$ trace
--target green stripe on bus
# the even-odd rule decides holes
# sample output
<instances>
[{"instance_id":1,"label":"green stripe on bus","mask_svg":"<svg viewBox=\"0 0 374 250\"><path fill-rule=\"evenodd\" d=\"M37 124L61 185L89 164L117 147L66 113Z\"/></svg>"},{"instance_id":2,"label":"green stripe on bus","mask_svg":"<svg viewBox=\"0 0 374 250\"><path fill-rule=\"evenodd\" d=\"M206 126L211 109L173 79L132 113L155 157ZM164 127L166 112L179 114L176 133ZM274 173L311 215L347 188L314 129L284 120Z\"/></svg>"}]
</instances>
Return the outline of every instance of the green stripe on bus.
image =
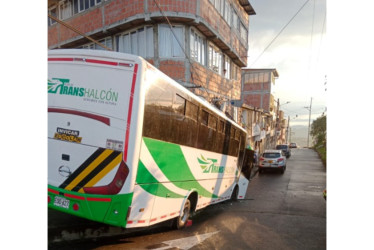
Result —
<instances>
[{"instance_id":1,"label":"green stripe on bus","mask_svg":"<svg viewBox=\"0 0 374 250\"><path fill-rule=\"evenodd\" d=\"M152 139L143 137L145 143L150 153L160 169L168 179L170 181L176 186L182 189L188 190L195 189L197 190L199 195L210 198L219 198L216 195L208 191L203 187L200 184L194 177L192 173L189 168L188 164L185 159L184 155L179 145L173 144Z\"/></svg>"},{"instance_id":2,"label":"green stripe on bus","mask_svg":"<svg viewBox=\"0 0 374 250\"><path fill-rule=\"evenodd\" d=\"M153 176L147 169L142 162L143 161L139 161L137 178L136 181L144 190L153 195L161 197L176 198L184 198L184 196L178 194L171 191L162 184L158 182L159 181L155 178Z\"/></svg>"}]
</instances>

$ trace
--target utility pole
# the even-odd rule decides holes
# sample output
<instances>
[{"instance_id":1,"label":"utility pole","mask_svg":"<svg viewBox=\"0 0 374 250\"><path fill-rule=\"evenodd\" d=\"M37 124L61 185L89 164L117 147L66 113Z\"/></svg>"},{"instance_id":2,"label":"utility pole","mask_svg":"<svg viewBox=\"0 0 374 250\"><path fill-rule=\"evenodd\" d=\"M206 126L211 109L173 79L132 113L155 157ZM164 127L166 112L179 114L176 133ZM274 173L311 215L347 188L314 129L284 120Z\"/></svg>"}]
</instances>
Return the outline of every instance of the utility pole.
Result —
<instances>
[{"instance_id":1,"label":"utility pole","mask_svg":"<svg viewBox=\"0 0 374 250\"><path fill-rule=\"evenodd\" d=\"M309 110L309 121L308 128L307 143L307 147L309 147L309 142L310 126L311 115L312 105L312 99L311 97L310 106L311 107L303 107Z\"/></svg>"},{"instance_id":2,"label":"utility pole","mask_svg":"<svg viewBox=\"0 0 374 250\"><path fill-rule=\"evenodd\" d=\"M277 106L276 121L276 144L278 144L278 139L279 123L279 103L280 105L279 101L279 97L277 100Z\"/></svg>"},{"instance_id":3,"label":"utility pole","mask_svg":"<svg viewBox=\"0 0 374 250\"><path fill-rule=\"evenodd\" d=\"M289 130L290 116L288 116L287 130L286 137L286 143L287 145L289 141L288 140Z\"/></svg>"}]
</instances>

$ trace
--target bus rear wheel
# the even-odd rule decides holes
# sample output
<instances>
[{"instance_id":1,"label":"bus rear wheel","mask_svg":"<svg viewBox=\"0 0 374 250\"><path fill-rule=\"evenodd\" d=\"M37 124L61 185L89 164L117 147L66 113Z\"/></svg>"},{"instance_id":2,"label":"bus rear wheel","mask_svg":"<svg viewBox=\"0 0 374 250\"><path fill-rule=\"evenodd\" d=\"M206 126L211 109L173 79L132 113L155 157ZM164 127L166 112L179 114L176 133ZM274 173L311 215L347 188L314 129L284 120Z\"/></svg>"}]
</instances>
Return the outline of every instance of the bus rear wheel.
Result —
<instances>
[{"instance_id":1,"label":"bus rear wheel","mask_svg":"<svg viewBox=\"0 0 374 250\"><path fill-rule=\"evenodd\" d=\"M178 217L174 219L173 224L173 228L177 229L181 229L185 227L187 223L189 216L190 218L191 210L191 203L189 199L188 198L184 204L181 214Z\"/></svg>"}]
</instances>

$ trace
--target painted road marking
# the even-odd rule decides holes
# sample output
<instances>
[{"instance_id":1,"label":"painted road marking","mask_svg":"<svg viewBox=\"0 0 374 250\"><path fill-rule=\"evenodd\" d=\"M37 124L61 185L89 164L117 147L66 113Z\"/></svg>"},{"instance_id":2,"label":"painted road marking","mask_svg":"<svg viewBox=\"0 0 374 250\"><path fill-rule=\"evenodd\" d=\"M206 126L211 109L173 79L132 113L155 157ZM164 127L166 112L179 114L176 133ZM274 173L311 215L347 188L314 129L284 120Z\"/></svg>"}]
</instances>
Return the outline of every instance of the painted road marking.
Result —
<instances>
[{"instance_id":1,"label":"painted road marking","mask_svg":"<svg viewBox=\"0 0 374 250\"><path fill-rule=\"evenodd\" d=\"M219 231L214 232L205 234L197 235L189 237L173 240L161 242L164 244L169 245L167 246L155 249L152 250L161 250L174 248L178 248L182 250L187 250L193 247L198 244L202 243L202 242L210 237L215 234L219 232Z\"/></svg>"}]
</instances>

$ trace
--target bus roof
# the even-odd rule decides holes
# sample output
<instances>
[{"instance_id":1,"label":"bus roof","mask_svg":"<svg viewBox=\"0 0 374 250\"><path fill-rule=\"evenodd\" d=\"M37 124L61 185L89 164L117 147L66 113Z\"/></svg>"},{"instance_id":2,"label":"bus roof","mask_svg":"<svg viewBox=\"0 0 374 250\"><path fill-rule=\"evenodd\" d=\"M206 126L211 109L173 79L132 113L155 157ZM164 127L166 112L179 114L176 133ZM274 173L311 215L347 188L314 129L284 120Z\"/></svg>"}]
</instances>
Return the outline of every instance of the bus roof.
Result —
<instances>
[{"instance_id":1,"label":"bus roof","mask_svg":"<svg viewBox=\"0 0 374 250\"><path fill-rule=\"evenodd\" d=\"M139 64L145 65L149 68L153 69L166 79L168 80L168 82L204 106L212 112L224 119L227 120L241 130L246 133L246 130L226 115L220 110L203 98L196 95L174 80L155 67L144 59L142 57L130 54L118 52L101 50L77 49L57 49L48 51L49 57L53 57L60 56L67 57L86 56L99 57L110 60L116 59L121 60L132 61Z\"/></svg>"}]
</instances>

